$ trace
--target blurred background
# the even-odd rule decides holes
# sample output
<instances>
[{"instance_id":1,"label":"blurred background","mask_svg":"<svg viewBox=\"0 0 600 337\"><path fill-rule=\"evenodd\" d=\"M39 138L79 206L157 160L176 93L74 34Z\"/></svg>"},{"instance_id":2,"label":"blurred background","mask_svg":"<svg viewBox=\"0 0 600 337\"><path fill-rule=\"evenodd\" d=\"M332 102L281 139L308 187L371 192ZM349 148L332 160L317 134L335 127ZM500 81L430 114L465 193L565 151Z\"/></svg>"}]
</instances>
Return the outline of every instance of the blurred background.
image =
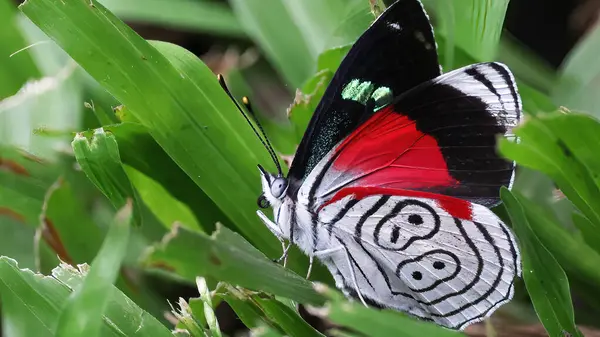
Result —
<instances>
[{"instance_id":1,"label":"blurred background","mask_svg":"<svg viewBox=\"0 0 600 337\"><path fill-rule=\"evenodd\" d=\"M43 219L39 214L47 190L59 176L72 181L73 192L92 217L89 221L104 229L114 214L112 207L81 173L75 165L70 144L76 131L92 129L121 119L118 103L16 8L20 1L0 0L0 254L16 258L21 266L47 273L58 262L52 256L58 254L51 233L40 232L38 225ZM183 47L201 58L215 74L224 74L235 97L249 96L280 153L292 156L301 132L288 119L288 107L308 88L315 90L314 79L326 57L335 57L336 48L350 44L360 35L372 20L380 2L375 0L319 0L332 3L328 12L315 11L301 0L264 0L262 7L256 1L230 0L99 0L102 4L124 21L145 39L167 41ZM588 76L569 87L564 75L576 67L569 63L583 49L595 48L600 56L598 25L600 0L512 0L507 6L499 5L498 11L506 15L501 36L486 49L474 51L461 44L461 30L452 22L478 19L473 13L453 11L449 0L425 0L426 5L436 29L442 64L446 70L477 60L493 59L507 63L518 79L520 90L527 95L525 103L528 114L546 111L562 106L600 116L600 108L596 59L578 59L577 68L589 68ZM134 262L147 245L160 239L165 230L158 224L160 215L146 209L143 233L132 247L126 269L126 288L135 289L137 303L164 322L170 319L167 300L174 304L181 297L197 296L196 288L162 272L144 270ZM225 304L216 309L222 330L230 335L246 329ZM588 326L600 326L597 320L599 311L588 311L590 305L575 294L576 317ZM25 167L9 159L19 148L34 156L33 164ZM4 312L2 323L4 333L26 329ZM542 327L533 323L518 333L544 336ZM328 324L308 315L307 321L319 328ZM144 201L151 204L149 194L162 192L159 186L143 195ZM533 322L531 309L523 311L521 320ZM483 336L483 327L476 327L469 333ZM92 112L92 108L105 111L104 115ZM51 168L36 164L50 162ZM512 316L521 315L518 306ZM16 205L21 213L6 205ZM595 336L592 327L588 336Z\"/></svg>"}]
</instances>

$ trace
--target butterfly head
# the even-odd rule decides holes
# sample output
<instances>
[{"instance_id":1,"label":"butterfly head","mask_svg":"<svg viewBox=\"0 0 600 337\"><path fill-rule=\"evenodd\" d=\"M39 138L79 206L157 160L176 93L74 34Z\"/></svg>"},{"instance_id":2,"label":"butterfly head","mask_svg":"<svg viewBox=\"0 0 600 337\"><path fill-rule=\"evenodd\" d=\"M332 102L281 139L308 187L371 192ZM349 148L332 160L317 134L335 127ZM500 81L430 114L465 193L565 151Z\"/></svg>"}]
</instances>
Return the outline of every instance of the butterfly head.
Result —
<instances>
[{"instance_id":1,"label":"butterfly head","mask_svg":"<svg viewBox=\"0 0 600 337\"><path fill-rule=\"evenodd\" d=\"M282 204L289 186L288 179L281 174L272 174L266 171L262 166L258 165L261 177L262 188L263 192L258 199L258 206L262 208L267 208L271 205L274 209L278 207Z\"/></svg>"}]
</instances>

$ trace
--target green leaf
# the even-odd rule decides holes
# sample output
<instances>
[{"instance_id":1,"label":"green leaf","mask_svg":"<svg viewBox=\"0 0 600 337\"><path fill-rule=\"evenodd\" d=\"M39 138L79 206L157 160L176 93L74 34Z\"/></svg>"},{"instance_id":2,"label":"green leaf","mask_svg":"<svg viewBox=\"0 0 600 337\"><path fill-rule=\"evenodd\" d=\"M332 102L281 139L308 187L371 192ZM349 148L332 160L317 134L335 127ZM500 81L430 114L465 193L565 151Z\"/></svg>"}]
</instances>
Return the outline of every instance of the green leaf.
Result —
<instances>
[{"instance_id":1,"label":"green leaf","mask_svg":"<svg viewBox=\"0 0 600 337\"><path fill-rule=\"evenodd\" d=\"M541 172L530 169L526 167L519 167L516 176L512 190L517 191L524 196L540 205L551 205L553 196L552 194L555 188L553 181Z\"/></svg>"},{"instance_id":2,"label":"green leaf","mask_svg":"<svg viewBox=\"0 0 600 337\"><path fill-rule=\"evenodd\" d=\"M306 79L313 73L317 54L311 50L300 29L295 23L281 0L232 0L231 4L238 19L255 42L265 53L267 57L291 87L290 89L299 88Z\"/></svg>"},{"instance_id":3,"label":"green leaf","mask_svg":"<svg viewBox=\"0 0 600 337\"><path fill-rule=\"evenodd\" d=\"M548 95L557 81L557 75L554 69L543 59L539 56L535 54L524 45L519 42L505 31L500 42L498 50L498 60L508 65L511 70L519 79L527 84L541 90ZM554 111L555 107L547 111Z\"/></svg>"},{"instance_id":4,"label":"green leaf","mask_svg":"<svg viewBox=\"0 0 600 337\"><path fill-rule=\"evenodd\" d=\"M397 336L398 337L419 337L423 336L440 337L455 337L464 336L464 334L444 328L438 326L432 323L425 322L407 316L401 313L387 309L383 310L377 310L366 307L360 303L354 302L348 302L340 293L320 284L317 288L319 292L325 294L329 299L326 306L327 317L333 322L344 326L365 334L366 336L379 337Z\"/></svg>"},{"instance_id":5,"label":"green leaf","mask_svg":"<svg viewBox=\"0 0 600 337\"><path fill-rule=\"evenodd\" d=\"M598 144L600 140L600 123L589 116L572 113L566 114L556 113L532 118L514 131L521 138L519 143L511 142L502 138L498 147L504 155L522 165L543 172L553 179L561 190L578 209L589 219L594 231L600 231L600 170L600 158L588 144Z\"/></svg>"},{"instance_id":6,"label":"green leaf","mask_svg":"<svg viewBox=\"0 0 600 337\"><path fill-rule=\"evenodd\" d=\"M234 289L229 289L226 293L217 295L221 298L233 309L238 317L244 324L244 325L250 329L259 327L260 323L264 321L261 315L261 311L260 310L255 303L250 300L248 296L238 295L241 291Z\"/></svg>"},{"instance_id":7,"label":"green leaf","mask_svg":"<svg viewBox=\"0 0 600 337\"><path fill-rule=\"evenodd\" d=\"M183 329L187 331L187 336L196 337L201 337L210 336L209 332L202 327L199 323L200 318L194 315L195 314L192 310L191 305L191 299L189 305L183 298L179 298L178 305L179 309L171 311L178 320L177 326L175 326L179 329ZM200 302L203 304L205 302ZM205 317L200 317L203 319Z\"/></svg>"},{"instance_id":8,"label":"green leaf","mask_svg":"<svg viewBox=\"0 0 600 337\"><path fill-rule=\"evenodd\" d=\"M284 334L281 333L275 329L270 327L266 325L262 325L260 326L255 328L251 330L251 335L255 337L284 337Z\"/></svg>"},{"instance_id":9,"label":"green leaf","mask_svg":"<svg viewBox=\"0 0 600 337\"><path fill-rule=\"evenodd\" d=\"M262 253L253 247L239 235L219 225L216 232L211 236L202 233L192 232L174 225L171 232L165 236L162 242L150 251L146 260L146 264L177 273L187 280L194 282L196 276L210 276L216 279L255 290L260 290L296 300L302 303L321 303L323 298L313 290L310 282L277 264L273 263Z\"/></svg>"},{"instance_id":10,"label":"green leaf","mask_svg":"<svg viewBox=\"0 0 600 337\"><path fill-rule=\"evenodd\" d=\"M501 141L500 150L504 155L516 160L520 164L544 172L554 180L575 206L579 208L588 220L575 218L578 229L584 234L583 239L567 230L563 224L569 224L573 211L570 207L562 211L560 205L570 202L554 202L547 189L545 194L534 194L524 191L535 203L521 200L528 213L535 214L529 222L537 237L559 262L562 267L577 281L584 282L593 287L600 281L600 271L595 266L600 265L600 257L596 240L598 223L594 220L596 216L598 187L593 176L598 171L595 157L587 144L594 143L598 126L597 122L586 116L577 114L552 114L529 119L516 133L522 136L519 144ZM590 297L582 297L587 301Z\"/></svg>"},{"instance_id":11,"label":"green leaf","mask_svg":"<svg viewBox=\"0 0 600 337\"><path fill-rule=\"evenodd\" d=\"M523 108L524 112L530 115L536 115L540 113L544 113L553 112L557 110L557 106L553 104L549 96L536 89L517 79L519 92L523 102Z\"/></svg>"},{"instance_id":12,"label":"green leaf","mask_svg":"<svg viewBox=\"0 0 600 337\"><path fill-rule=\"evenodd\" d=\"M130 298L113 286L111 290L105 295L109 297L108 304L104 313L101 336L109 335L108 331L119 336L151 336L164 337L171 336L170 331L155 318L142 309ZM85 273L89 268L88 264L78 265L78 270L68 265L62 264L53 270L52 276L59 281L64 288L65 286L72 291L80 287L85 278Z\"/></svg>"},{"instance_id":13,"label":"green leaf","mask_svg":"<svg viewBox=\"0 0 600 337\"><path fill-rule=\"evenodd\" d=\"M327 40L341 20L349 1L339 0L332 0L328 1L312 0L299 1L287 0L282 0L282 2L293 21L295 23L307 44L312 55L318 55L325 47Z\"/></svg>"},{"instance_id":14,"label":"green leaf","mask_svg":"<svg viewBox=\"0 0 600 337\"><path fill-rule=\"evenodd\" d=\"M530 226L530 221L536 218L526 213L519 200L523 198L516 193L512 194L504 187L501 191L501 197L507 209L512 221L514 230L519 240L522 259L522 267L525 284L537 314L548 333L552 336L561 336L565 330L573 336L579 336L583 337L575 325L573 309L567 278L564 271L553 256L542 244Z\"/></svg>"},{"instance_id":15,"label":"green leaf","mask_svg":"<svg viewBox=\"0 0 600 337\"><path fill-rule=\"evenodd\" d=\"M170 228L173 223L178 222L183 226L193 230L202 230L202 228L196 219L194 215L186 205L171 196L168 191L159 184L147 176L131 167L125 165L124 168L127 175L140 197L148 207L162 223L166 228Z\"/></svg>"},{"instance_id":16,"label":"green leaf","mask_svg":"<svg viewBox=\"0 0 600 337\"><path fill-rule=\"evenodd\" d=\"M0 68L0 112L2 105L2 99L15 94L24 83L31 77L40 77L40 73L35 65L31 56L27 51L21 52L11 57L12 54L27 46L27 44L18 26L18 11L15 10L14 3L9 0L0 0L0 64L3 64Z\"/></svg>"},{"instance_id":17,"label":"green leaf","mask_svg":"<svg viewBox=\"0 0 600 337\"><path fill-rule=\"evenodd\" d=\"M325 51L319 55L317 63L317 68L319 72L323 70L328 70L332 72L332 73L336 71L339 66L344 58L352 47L354 43L332 48Z\"/></svg>"},{"instance_id":18,"label":"green leaf","mask_svg":"<svg viewBox=\"0 0 600 337\"><path fill-rule=\"evenodd\" d=\"M123 207L128 198L134 198L134 221L137 226L141 225L141 217L139 207L134 190L126 174L122 165L116 140L114 136L105 132L103 128L99 128L94 131L91 141L81 134L77 134L72 143L75 156L81 168L86 175L94 184L110 201L116 209Z\"/></svg>"},{"instance_id":19,"label":"green leaf","mask_svg":"<svg viewBox=\"0 0 600 337\"><path fill-rule=\"evenodd\" d=\"M47 328L38 318L31 314L28 304L23 302L19 297L11 293L3 292L0 288L0 294L2 297L2 331L5 336L25 336L48 337L54 337L54 334L47 329Z\"/></svg>"},{"instance_id":20,"label":"green leaf","mask_svg":"<svg viewBox=\"0 0 600 337\"><path fill-rule=\"evenodd\" d=\"M80 287L75 290L66 302L59 319L55 335L60 337L77 336L99 336L102 320L102 316L108 304L110 297L106 295L111 293L113 284L117 278L121 263L126 253L129 240L130 224L132 220L132 205L129 201L117 214L101 247Z\"/></svg>"},{"instance_id":21,"label":"green leaf","mask_svg":"<svg viewBox=\"0 0 600 337\"><path fill-rule=\"evenodd\" d=\"M595 226L584 216L577 212L573 212L572 215L572 219L575 226L580 230L582 238L586 242L589 247L593 248L596 252L600 254L600 233L594 230Z\"/></svg>"},{"instance_id":22,"label":"green leaf","mask_svg":"<svg viewBox=\"0 0 600 337\"><path fill-rule=\"evenodd\" d=\"M31 269L35 267L35 260L33 240L35 229L31 226L27 226L17 218L17 219L6 215L2 215L0 209L0 233L3 233L0 237L0 256L9 256L20 261L21 265Z\"/></svg>"},{"instance_id":23,"label":"green leaf","mask_svg":"<svg viewBox=\"0 0 600 337\"><path fill-rule=\"evenodd\" d=\"M575 110L585 111L599 118L600 104L600 97L597 93L599 88L597 79L600 74L600 66L597 61L598 53L600 49L600 26L596 26L593 30L586 34L569 53L563 62L559 70L559 78L552 93L552 97L555 104Z\"/></svg>"},{"instance_id":24,"label":"green leaf","mask_svg":"<svg viewBox=\"0 0 600 337\"><path fill-rule=\"evenodd\" d=\"M305 336L322 337L325 336L317 331L301 318L299 314L286 305L274 299L270 299L262 298L258 296L254 296L254 300L265 313L265 315L275 322L278 325L290 336L304 337Z\"/></svg>"},{"instance_id":25,"label":"green leaf","mask_svg":"<svg viewBox=\"0 0 600 337\"><path fill-rule=\"evenodd\" d=\"M30 224L35 226L38 222L38 217L42 207L45 190L45 183L40 184L39 182L25 175L5 170L0 170L0 214L8 215L24 223Z\"/></svg>"},{"instance_id":26,"label":"green leaf","mask_svg":"<svg viewBox=\"0 0 600 337\"><path fill-rule=\"evenodd\" d=\"M116 125L105 126L104 129L111 132L117 140L120 155L123 163L158 183L170 193L176 199L186 204L193 213L198 222L202 225L205 232L213 232L216 222L221 222L231 226L231 221L226 216L202 190L195 187L195 183L167 154L154 140L142 125L127 122Z\"/></svg>"},{"instance_id":27,"label":"green leaf","mask_svg":"<svg viewBox=\"0 0 600 337\"><path fill-rule=\"evenodd\" d=\"M256 164L261 163L272 169L268 155L211 72L197 57L182 48L166 43L147 43L101 5L94 2L91 7L89 0L76 0L65 2L58 0L30 0L20 6L21 10L37 25L56 42L95 79L127 108L165 151L208 196L236 223L241 232L264 251L274 255L280 250L278 242L255 215L256 197L259 193L259 179Z\"/></svg>"},{"instance_id":28,"label":"green leaf","mask_svg":"<svg viewBox=\"0 0 600 337\"><path fill-rule=\"evenodd\" d=\"M329 37L325 47L332 48L353 44L364 32L375 19L375 18L369 7L369 3L366 1L348 0L350 1L345 1L346 9L339 9L340 13L344 13L341 20L338 25Z\"/></svg>"},{"instance_id":29,"label":"green leaf","mask_svg":"<svg viewBox=\"0 0 600 337\"><path fill-rule=\"evenodd\" d=\"M34 227L39 224L39 215L41 211L46 191L59 174L59 168L32 155L16 148L0 144L0 215L8 216L18 221Z\"/></svg>"},{"instance_id":30,"label":"green leaf","mask_svg":"<svg viewBox=\"0 0 600 337\"><path fill-rule=\"evenodd\" d=\"M326 1L316 0L295 1L293 0L283 0L282 2L286 8L292 19L298 27L310 49L312 55L318 55L329 47L337 47L342 40L344 43L353 42L367 28L373 17L368 10L368 2L360 0L330 0ZM356 19L357 15L361 19ZM363 13L367 15L358 15Z\"/></svg>"},{"instance_id":31,"label":"green leaf","mask_svg":"<svg viewBox=\"0 0 600 337\"><path fill-rule=\"evenodd\" d=\"M217 318L213 309L212 296L209 290L205 279L201 277L196 277L196 282L197 286L200 296L201 301L204 303L203 310L205 320L210 331L213 337L222 337L222 336Z\"/></svg>"},{"instance_id":32,"label":"green leaf","mask_svg":"<svg viewBox=\"0 0 600 337\"><path fill-rule=\"evenodd\" d=\"M317 63L318 72L304 83L301 89L297 90L293 103L288 109L287 114L294 128L296 137L296 143L300 142L317 106L341 62L352 46L351 44L338 47L332 48L325 51L319 55Z\"/></svg>"},{"instance_id":33,"label":"green leaf","mask_svg":"<svg viewBox=\"0 0 600 337\"><path fill-rule=\"evenodd\" d=\"M191 313L191 314L196 321L197 324L202 327L206 327L207 325L206 319L204 313L204 302L199 298L190 298L188 302L189 309ZM220 300L220 299L221 298L217 297L216 298Z\"/></svg>"},{"instance_id":34,"label":"green leaf","mask_svg":"<svg viewBox=\"0 0 600 337\"><path fill-rule=\"evenodd\" d=\"M300 142L313 114L325 91L329 83L333 77L333 72L329 70L322 70L309 80L302 88L302 90L297 91L294 101L288 110L288 116L294 127L297 142Z\"/></svg>"},{"instance_id":35,"label":"green leaf","mask_svg":"<svg viewBox=\"0 0 600 337\"><path fill-rule=\"evenodd\" d=\"M84 275L79 271L68 265L64 264L54 269L52 276L45 276L34 273L27 269L20 269L15 261L6 257L0 257L0 293L3 297L12 296L14 300L24 303L27 309L27 315L20 319L34 321L44 329L36 332L36 336L53 336L57 325L62 306L66 303L68 297L74 288L80 287L84 279ZM169 330L161 324L154 318L141 309L132 301L112 286L110 293L103 295L108 297L108 305L102 318L101 336L116 336L165 337L172 336ZM87 270L87 264L80 267Z\"/></svg>"},{"instance_id":36,"label":"green leaf","mask_svg":"<svg viewBox=\"0 0 600 337\"><path fill-rule=\"evenodd\" d=\"M69 294L69 290L52 277L42 276L34 273L28 269L19 269L16 261L3 256L0 260L0 291L1 297L11 296L11 302L3 302L3 305L20 302L25 304L27 315L21 318L30 321L37 321L38 325L43 326L43 330L38 331L38 334L44 336L53 336L60 311L60 306L65 300Z\"/></svg>"},{"instance_id":37,"label":"green leaf","mask_svg":"<svg viewBox=\"0 0 600 337\"><path fill-rule=\"evenodd\" d=\"M101 126L109 125L111 124L118 123L118 119L114 112L112 111L109 112L106 108L100 105L96 106L94 102L90 101L84 103L84 107L91 110L93 112ZM96 91L101 91L100 89L96 89Z\"/></svg>"},{"instance_id":38,"label":"green leaf","mask_svg":"<svg viewBox=\"0 0 600 337\"><path fill-rule=\"evenodd\" d=\"M12 74L7 74L0 69L0 75L10 77L1 79L0 82L13 82L12 75L17 82L25 76L27 81L19 83L22 87L0 103L0 141L16 145L31 152L48 159L56 159L58 146L62 148L70 140L71 136L64 133L57 137L61 131L74 129L79 120L79 113L81 105L81 87L78 80L82 74L74 63L67 61L63 53L59 54L60 50L52 43L29 21L24 19L21 13L16 13L15 17L6 21L2 20L2 25L9 24L14 26L0 28L4 32L14 35L6 38L8 43L23 36L27 38L27 43L9 51L2 50L2 42L0 46L2 64L7 66ZM56 131L53 138L43 137L37 137L38 130L49 130ZM19 65L25 59L29 60L28 70L20 69ZM9 1L8 13L14 13L14 2ZM32 56L36 65L31 64ZM6 10L0 9L4 14ZM20 74L21 70L26 73Z\"/></svg>"},{"instance_id":39,"label":"green leaf","mask_svg":"<svg viewBox=\"0 0 600 337\"><path fill-rule=\"evenodd\" d=\"M445 37L454 45L458 46L467 52L479 61L492 61L495 57L503 27L504 20L509 0L464 0L448 2L443 1L439 2L429 1L425 3L435 7L435 12L443 23L438 28Z\"/></svg>"},{"instance_id":40,"label":"green leaf","mask_svg":"<svg viewBox=\"0 0 600 337\"><path fill-rule=\"evenodd\" d=\"M578 277L577 279L590 285L595 285L600 283L600 270L594 266L600 265L600 255L589 246L577 235L568 231L553 215L552 208L556 208L556 204L551 204L546 207L542 207L537 203L519 194L519 201L525 210L529 220L529 225L541 243L570 275Z\"/></svg>"},{"instance_id":41,"label":"green leaf","mask_svg":"<svg viewBox=\"0 0 600 337\"><path fill-rule=\"evenodd\" d=\"M130 0L126 1L114 0L101 0L100 2L112 12L124 20L149 23L186 30L206 32L222 35L236 37L246 37L245 33L241 26L229 8L223 4L207 1L169 0L170 1L156 0Z\"/></svg>"},{"instance_id":42,"label":"green leaf","mask_svg":"<svg viewBox=\"0 0 600 337\"><path fill-rule=\"evenodd\" d=\"M81 202L76 196L70 183L64 179L60 179L49 188L46 194L43 211L41 215L42 222L40 230L42 238L63 261L74 264L87 262L93 259L102 243L103 234L99 227L90 219Z\"/></svg>"},{"instance_id":43,"label":"green leaf","mask_svg":"<svg viewBox=\"0 0 600 337\"><path fill-rule=\"evenodd\" d=\"M34 184L49 187L56 179L60 172L60 168L54 163L45 160L21 149L21 148L0 144L0 159L3 170L18 175L29 177L34 180Z\"/></svg>"}]
</instances>

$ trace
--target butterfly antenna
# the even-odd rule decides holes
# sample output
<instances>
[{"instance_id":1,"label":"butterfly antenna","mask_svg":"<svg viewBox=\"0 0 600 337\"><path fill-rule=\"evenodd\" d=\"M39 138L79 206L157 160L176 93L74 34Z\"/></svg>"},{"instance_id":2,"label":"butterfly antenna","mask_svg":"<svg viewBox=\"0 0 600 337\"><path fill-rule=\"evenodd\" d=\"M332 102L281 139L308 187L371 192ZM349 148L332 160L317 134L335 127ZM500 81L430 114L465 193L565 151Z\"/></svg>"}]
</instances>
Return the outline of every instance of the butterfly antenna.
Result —
<instances>
[{"instance_id":1,"label":"butterfly antenna","mask_svg":"<svg viewBox=\"0 0 600 337\"><path fill-rule=\"evenodd\" d=\"M256 117L256 115L254 111L248 98L244 96L242 99L243 104L253 117L260 131L263 136L263 138L266 142L270 152L275 159L275 163L277 167L280 174L281 175L283 175L281 167L279 164L278 160L276 160L277 156L276 155L273 147L268 138L264 129Z\"/></svg>"},{"instance_id":2,"label":"butterfly antenna","mask_svg":"<svg viewBox=\"0 0 600 337\"><path fill-rule=\"evenodd\" d=\"M269 154L276 166L281 177L283 174L282 170L276 155L269 141L264 132L264 130L261 125L257 121L257 125L258 125L264 137L264 140L256 129L244 111L237 102L229 90L222 75L218 74L217 76L219 83L223 89L234 103L246 121L250 126L254 133L258 138L263 146L269 153ZM254 115L252 108L248 108L250 105L248 99L244 96L244 104L251 114Z\"/></svg>"}]
</instances>

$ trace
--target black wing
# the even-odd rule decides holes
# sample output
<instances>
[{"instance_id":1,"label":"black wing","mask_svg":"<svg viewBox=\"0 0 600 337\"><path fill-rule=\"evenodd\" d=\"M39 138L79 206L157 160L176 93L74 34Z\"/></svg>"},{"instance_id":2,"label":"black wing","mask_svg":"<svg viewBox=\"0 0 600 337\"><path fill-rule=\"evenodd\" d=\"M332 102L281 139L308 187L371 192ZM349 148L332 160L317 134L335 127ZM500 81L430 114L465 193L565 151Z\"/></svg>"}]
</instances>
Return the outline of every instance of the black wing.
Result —
<instances>
[{"instance_id":1,"label":"black wing","mask_svg":"<svg viewBox=\"0 0 600 337\"><path fill-rule=\"evenodd\" d=\"M417 0L399 0L390 6L369 28L356 42L342 62L315 111L297 151L288 176L292 182L300 183L333 146L347 136L374 113L375 106L366 103L365 97L381 104L391 102L391 98L399 95L412 88L441 74L432 27L421 3Z\"/></svg>"}]
</instances>

